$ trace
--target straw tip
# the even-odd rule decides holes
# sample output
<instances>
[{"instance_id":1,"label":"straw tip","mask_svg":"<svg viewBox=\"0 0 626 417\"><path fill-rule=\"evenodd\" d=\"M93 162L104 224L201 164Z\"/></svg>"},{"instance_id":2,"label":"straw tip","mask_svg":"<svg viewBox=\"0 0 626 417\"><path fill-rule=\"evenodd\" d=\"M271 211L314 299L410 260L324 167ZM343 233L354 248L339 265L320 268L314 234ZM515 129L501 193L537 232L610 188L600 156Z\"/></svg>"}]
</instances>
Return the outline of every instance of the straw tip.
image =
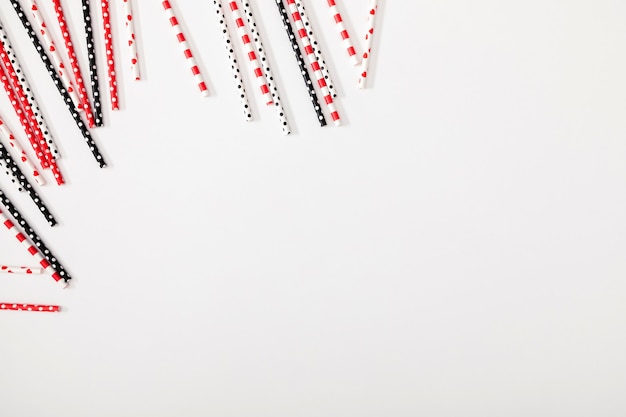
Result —
<instances>
[{"instance_id":1,"label":"straw tip","mask_svg":"<svg viewBox=\"0 0 626 417\"><path fill-rule=\"evenodd\" d=\"M207 97L209 96L209 92L208 90L205 90L201 91L201 96L203 97Z\"/></svg>"},{"instance_id":2,"label":"straw tip","mask_svg":"<svg viewBox=\"0 0 626 417\"><path fill-rule=\"evenodd\" d=\"M59 280L61 281L58 281L62 289L67 289L69 286L69 282L63 280Z\"/></svg>"}]
</instances>

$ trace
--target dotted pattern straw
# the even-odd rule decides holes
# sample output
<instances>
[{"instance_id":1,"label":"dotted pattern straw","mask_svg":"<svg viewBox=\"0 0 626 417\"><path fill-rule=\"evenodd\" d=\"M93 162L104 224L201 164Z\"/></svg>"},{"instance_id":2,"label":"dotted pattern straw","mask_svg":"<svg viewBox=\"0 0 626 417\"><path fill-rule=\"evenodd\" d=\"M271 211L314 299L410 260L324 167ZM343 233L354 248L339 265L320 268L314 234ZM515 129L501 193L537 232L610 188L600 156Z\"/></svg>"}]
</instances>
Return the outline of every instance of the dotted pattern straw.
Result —
<instances>
[{"instance_id":1,"label":"dotted pattern straw","mask_svg":"<svg viewBox=\"0 0 626 417\"><path fill-rule=\"evenodd\" d=\"M24 188L22 187L21 182L18 171L14 169L15 165L16 165L14 160L2 143L0 143L0 170L3 170L10 180L16 187L18 191L23 192Z\"/></svg>"},{"instance_id":2,"label":"dotted pattern straw","mask_svg":"<svg viewBox=\"0 0 626 417\"><path fill-rule=\"evenodd\" d=\"M91 90L93 98L93 106L95 122L95 127L100 127L104 125L104 121L101 101L99 81L98 70L95 46L93 34L93 27L92 22L90 0L82 0L82 4L84 27L86 42L86 46L88 59L91 84Z\"/></svg>"},{"instance_id":3,"label":"dotted pattern straw","mask_svg":"<svg viewBox=\"0 0 626 417\"><path fill-rule=\"evenodd\" d=\"M336 89L335 88L326 63L313 29L313 27L308 18L303 2L297 0L296 6L300 15L300 18L305 28L314 53L318 61L320 68L330 92L333 98L337 97Z\"/></svg>"},{"instance_id":4,"label":"dotted pattern straw","mask_svg":"<svg viewBox=\"0 0 626 417\"><path fill-rule=\"evenodd\" d=\"M283 134L287 135L291 133L286 114L281 101L276 83L272 74L269 61L265 53L260 34L258 30L250 3L248 1L244 0L242 8L243 12L247 19L248 24L258 55L260 61L264 67L264 71L269 88L271 92L275 107Z\"/></svg>"},{"instance_id":5,"label":"dotted pattern straw","mask_svg":"<svg viewBox=\"0 0 626 417\"><path fill-rule=\"evenodd\" d=\"M236 89L239 94L244 117L247 122L253 119L243 80L235 52L226 22L226 20L221 2L218 0L213 0L215 11L228 55L228 58L231 64L232 74L236 84Z\"/></svg>"},{"instance_id":6,"label":"dotted pattern straw","mask_svg":"<svg viewBox=\"0 0 626 417\"><path fill-rule=\"evenodd\" d=\"M34 47L39 53L41 59L46 66L49 74L64 99L65 103L82 135L99 165L102 168L106 167L106 163L90 133L80 116L77 109L67 91L64 87L50 60L40 42L21 6L17 0L11 0L11 4L21 22L28 34Z\"/></svg>"},{"instance_id":7,"label":"dotted pattern straw","mask_svg":"<svg viewBox=\"0 0 626 417\"><path fill-rule=\"evenodd\" d=\"M208 96L209 94L208 89L202 75L199 67L197 64L193 54L173 9L169 1L162 1L162 4L173 31L194 77L202 96Z\"/></svg>"},{"instance_id":8,"label":"dotted pattern straw","mask_svg":"<svg viewBox=\"0 0 626 417\"><path fill-rule=\"evenodd\" d=\"M0 265L0 273L15 274L24 274L28 275L35 274L42 274L43 270L42 268L38 267L18 266L14 266Z\"/></svg>"},{"instance_id":9,"label":"dotted pattern straw","mask_svg":"<svg viewBox=\"0 0 626 417\"><path fill-rule=\"evenodd\" d=\"M43 114L40 109L36 98L24 71L23 71L18 58L9 40L8 34L4 31L4 26L0 20L0 41L5 52L11 61L14 71L18 78L19 84L26 95L28 102L33 110L35 117L48 146L54 157L56 159L60 158L61 156L50 131L45 121Z\"/></svg>"},{"instance_id":10,"label":"dotted pattern straw","mask_svg":"<svg viewBox=\"0 0 626 417\"><path fill-rule=\"evenodd\" d=\"M45 178L39 173L39 171L28 155L7 126L0 117L0 134L5 137L11 147L19 154L19 160L23 165L27 172L30 172L35 181L38 185L42 186L46 184Z\"/></svg>"},{"instance_id":11,"label":"dotted pattern straw","mask_svg":"<svg viewBox=\"0 0 626 417\"><path fill-rule=\"evenodd\" d=\"M78 94L80 98L80 107L84 110L89 127L91 128L95 126L95 119L92 111L90 102L84 82L78 59L73 44L70 31L66 21L62 6L60 0L52 0L56 14L59 26L64 42L76 85L78 89Z\"/></svg>"},{"instance_id":12,"label":"dotted pattern straw","mask_svg":"<svg viewBox=\"0 0 626 417\"><path fill-rule=\"evenodd\" d=\"M299 67L314 109L321 127L327 126L327 124L325 117L321 109L315 89L309 75L292 27L289 21L289 17L285 8L281 0L276 0L276 4L280 15L282 19L284 28L291 43L293 51Z\"/></svg>"},{"instance_id":13,"label":"dotted pattern straw","mask_svg":"<svg viewBox=\"0 0 626 417\"><path fill-rule=\"evenodd\" d=\"M109 0L101 0L101 8L104 33L104 38L107 62L107 70L109 86L109 93L111 105L112 111L119 110L119 102L115 66L115 58L111 25Z\"/></svg>"},{"instance_id":14,"label":"dotted pattern straw","mask_svg":"<svg viewBox=\"0 0 626 417\"><path fill-rule=\"evenodd\" d=\"M344 23L339 9L336 3L336 0L327 0L328 5L330 13L332 18L335 23L343 42L344 47L346 50L350 60L351 64L355 66L360 64L360 60L355 48L353 44L348 31Z\"/></svg>"},{"instance_id":15,"label":"dotted pattern straw","mask_svg":"<svg viewBox=\"0 0 626 417\"><path fill-rule=\"evenodd\" d=\"M339 114L334 104L333 99L326 82L310 42L309 38L302 22L294 0L286 0L291 14L292 20L296 28L311 68L313 72L331 117L335 125L341 125L341 120Z\"/></svg>"},{"instance_id":16,"label":"dotted pattern straw","mask_svg":"<svg viewBox=\"0 0 626 417\"><path fill-rule=\"evenodd\" d=\"M273 100L259 61L256 54L254 46L250 39L245 23L240 13L237 1L229 1L229 7L237 29L238 35L242 43L245 52L248 58L249 66L255 77L259 86L261 93L266 105L270 105L273 104Z\"/></svg>"},{"instance_id":17,"label":"dotted pattern straw","mask_svg":"<svg viewBox=\"0 0 626 417\"><path fill-rule=\"evenodd\" d=\"M122 0L124 20L128 38L129 54L130 66L133 79L137 81L141 79L139 63L139 59L136 41L136 37L134 25L134 17L132 4L132 0Z\"/></svg>"},{"instance_id":18,"label":"dotted pattern straw","mask_svg":"<svg viewBox=\"0 0 626 417\"><path fill-rule=\"evenodd\" d=\"M63 279L67 282L71 279L71 277L60 263L54 254L52 253L41 239L6 195L5 195L0 188L0 203L13 218L22 228L41 253Z\"/></svg>"},{"instance_id":19,"label":"dotted pattern straw","mask_svg":"<svg viewBox=\"0 0 626 417\"><path fill-rule=\"evenodd\" d=\"M369 63L371 56L372 43L375 28L375 24L378 7L378 0L372 0L368 14L367 25L367 29L365 37L365 41L364 50L361 63L361 69L358 81L358 86L361 90L366 88L366 82L368 75Z\"/></svg>"},{"instance_id":20,"label":"dotted pattern straw","mask_svg":"<svg viewBox=\"0 0 626 417\"><path fill-rule=\"evenodd\" d=\"M13 233L22 246L32 255L35 260L46 272L50 274L55 281L61 284L63 288L67 287L67 284L61 277L48 261L28 239L18 227L0 210L0 222L12 233Z\"/></svg>"},{"instance_id":21,"label":"dotted pattern straw","mask_svg":"<svg viewBox=\"0 0 626 417\"><path fill-rule=\"evenodd\" d=\"M47 26L39 9L35 1L36 0L26 0L30 9L32 17L33 17L38 31L45 46L62 82L75 105L75 106L80 107L80 100L76 89L71 79L64 63L53 41L51 36L48 32Z\"/></svg>"},{"instance_id":22,"label":"dotted pattern straw","mask_svg":"<svg viewBox=\"0 0 626 417\"><path fill-rule=\"evenodd\" d=\"M20 304L4 302L0 302L0 310L28 311L37 312L60 312L60 307L56 305L49 305L27 304Z\"/></svg>"}]
</instances>

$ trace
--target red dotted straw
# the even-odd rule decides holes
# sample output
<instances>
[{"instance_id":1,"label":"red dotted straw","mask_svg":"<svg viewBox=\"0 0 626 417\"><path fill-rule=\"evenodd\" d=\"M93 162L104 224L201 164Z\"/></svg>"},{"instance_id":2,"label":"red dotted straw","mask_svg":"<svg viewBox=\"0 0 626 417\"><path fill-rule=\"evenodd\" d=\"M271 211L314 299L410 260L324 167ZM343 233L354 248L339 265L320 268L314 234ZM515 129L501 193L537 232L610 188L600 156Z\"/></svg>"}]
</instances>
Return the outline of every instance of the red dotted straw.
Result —
<instances>
[{"instance_id":1,"label":"red dotted straw","mask_svg":"<svg viewBox=\"0 0 626 417\"><path fill-rule=\"evenodd\" d=\"M46 184L44 177L40 174L38 169L32 161L21 145L17 140L5 123L0 118L0 134L6 138L9 144L19 155L19 160L22 164L33 177L35 179L36 183L42 186Z\"/></svg>"},{"instance_id":2,"label":"red dotted straw","mask_svg":"<svg viewBox=\"0 0 626 417\"><path fill-rule=\"evenodd\" d=\"M129 51L129 56L131 72L134 80L139 80L141 79L138 54L134 24L134 17L132 5L132 0L122 0L125 26L127 30Z\"/></svg>"},{"instance_id":3,"label":"red dotted straw","mask_svg":"<svg viewBox=\"0 0 626 417\"><path fill-rule=\"evenodd\" d=\"M2 302L0 305L0 310L28 311L37 312L60 312L60 307L56 305L48 305L28 304L24 304L8 303Z\"/></svg>"},{"instance_id":4,"label":"red dotted straw","mask_svg":"<svg viewBox=\"0 0 626 417\"><path fill-rule=\"evenodd\" d=\"M359 65L360 61L357 53L352 42L349 34L335 0L327 0L331 16L336 25L343 42L345 48L348 54L350 61L354 66Z\"/></svg>"},{"instance_id":5,"label":"red dotted straw","mask_svg":"<svg viewBox=\"0 0 626 417\"><path fill-rule=\"evenodd\" d=\"M10 274L24 274L28 275L33 274L41 274L43 271L43 269L39 267L17 266L0 265L0 272Z\"/></svg>"},{"instance_id":6,"label":"red dotted straw","mask_svg":"<svg viewBox=\"0 0 626 417\"><path fill-rule=\"evenodd\" d=\"M109 85L111 108L113 110L119 110L119 104L115 66L115 62L113 40L111 26L109 0L101 0L101 7L103 23L105 45L107 64L107 70Z\"/></svg>"},{"instance_id":7,"label":"red dotted straw","mask_svg":"<svg viewBox=\"0 0 626 417\"><path fill-rule=\"evenodd\" d=\"M371 3L368 15L367 24L367 29L365 37L365 45L361 65L361 69L358 82L358 87L362 89L366 88L366 82L368 75L369 63L371 56L371 52L375 27L375 24L378 6L378 0L371 0Z\"/></svg>"},{"instance_id":8,"label":"red dotted straw","mask_svg":"<svg viewBox=\"0 0 626 417\"><path fill-rule=\"evenodd\" d=\"M169 1L165 0L162 4L173 31L178 41L197 84L202 96L208 96L208 89L202 75L199 67L196 62L193 54L173 9Z\"/></svg>"}]
</instances>

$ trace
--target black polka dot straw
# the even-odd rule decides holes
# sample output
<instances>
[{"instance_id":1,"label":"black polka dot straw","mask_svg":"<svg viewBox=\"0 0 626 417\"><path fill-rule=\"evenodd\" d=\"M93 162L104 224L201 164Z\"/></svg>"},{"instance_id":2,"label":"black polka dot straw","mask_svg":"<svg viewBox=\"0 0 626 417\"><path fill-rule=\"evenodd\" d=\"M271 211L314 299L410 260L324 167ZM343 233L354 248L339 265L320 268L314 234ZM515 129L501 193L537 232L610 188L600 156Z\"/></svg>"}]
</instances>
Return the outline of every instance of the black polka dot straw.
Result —
<instances>
[{"instance_id":1,"label":"black polka dot straw","mask_svg":"<svg viewBox=\"0 0 626 417\"><path fill-rule=\"evenodd\" d=\"M69 94L63 85L57 72L36 34L21 5L17 0L11 0L11 4L39 54L48 71L64 100L75 122L92 153L101 168L106 167L106 163L90 133L86 125L83 121Z\"/></svg>"},{"instance_id":2,"label":"black polka dot straw","mask_svg":"<svg viewBox=\"0 0 626 417\"><path fill-rule=\"evenodd\" d=\"M72 278L70 276L54 255L35 232L14 205L0 188L0 205L4 207L6 210L18 223L43 256L66 283Z\"/></svg>"},{"instance_id":3,"label":"black polka dot straw","mask_svg":"<svg viewBox=\"0 0 626 417\"><path fill-rule=\"evenodd\" d=\"M93 104L95 121L95 125L99 127L104 125L102 106L100 92L96 54L93 33L93 28L91 15L90 0L82 0L83 17L85 33L91 83L91 88L93 99Z\"/></svg>"},{"instance_id":4,"label":"black polka dot straw","mask_svg":"<svg viewBox=\"0 0 626 417\"><path fill-rule=\"evenodd\" d=\"M298 63L302 77L308 90L309 95L320 124L322 127L327 125L326 119L319 103L315 88L308 73L304 59L301 52L292 27L285 7L281 0L276 0L276 4L285 29L292 46L293 51Z\"/></svg>"},{"instance_id":5,"label":"black polka dot straw","mask_svg":"<svg viewBox=\"0 0 626 417\"><path fill-rule=\"evenodd\" d=\"M16 165L11 155L7 151L3 144L0 142L0 171L4 171L4 172L9 178L12 183L17 187L18 191L24 191L21 181L20 174Z\"/></svg>"}]
</instances>

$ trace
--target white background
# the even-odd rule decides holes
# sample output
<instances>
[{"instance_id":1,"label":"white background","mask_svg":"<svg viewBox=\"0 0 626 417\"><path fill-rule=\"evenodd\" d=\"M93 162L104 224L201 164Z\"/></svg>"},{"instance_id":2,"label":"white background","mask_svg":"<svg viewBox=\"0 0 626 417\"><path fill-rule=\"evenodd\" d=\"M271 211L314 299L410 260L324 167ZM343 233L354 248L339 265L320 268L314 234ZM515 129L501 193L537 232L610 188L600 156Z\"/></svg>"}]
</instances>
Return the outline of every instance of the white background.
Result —
<instances>
[{"instance_id":1,"label":"white background","mask_svg":"<svg viewBox=\"0 0 626 417\"><path fill-rule=\"evenodd\" d=\"M173 2L206 76L211 96L200 98L158 0L135 4L144 81L131 82L118 1L112 2L122 110L112 113L104 95L106 127L92 131L110 166L99 169L8 2L0 3L0 12L58 140L67 185L37 188L61 223L50 229L26 195L19 194L3 176L0 184L75 279L64 292L48 276L0 276L0 301L60 304L64 312L55 315L23 312L0 312L0 415L13 417L160 416L375 417L624 416L626 412L626 297L626 5L623 1L541 0L506 2L492 0L382 1L369 89L360 91L323 0L306 2L340 95L337 100L345 125L319 128L273 0L254 1L256 14L294 133L283 137L274 112L263 105L243 66L256 120L244 123L211 1L181 0ZM347 0L339 3L360 51L369 0ZM9 233L0 233L0 263L33 263ZM84 66L87 70L79 0L64 0ZM102 86L107 87L100 20L94 4ZM9 126L24 139L4 93L0 109ZM40 1L50 26L56 27L50 1Z\"/></svg>"}]
</instances>

